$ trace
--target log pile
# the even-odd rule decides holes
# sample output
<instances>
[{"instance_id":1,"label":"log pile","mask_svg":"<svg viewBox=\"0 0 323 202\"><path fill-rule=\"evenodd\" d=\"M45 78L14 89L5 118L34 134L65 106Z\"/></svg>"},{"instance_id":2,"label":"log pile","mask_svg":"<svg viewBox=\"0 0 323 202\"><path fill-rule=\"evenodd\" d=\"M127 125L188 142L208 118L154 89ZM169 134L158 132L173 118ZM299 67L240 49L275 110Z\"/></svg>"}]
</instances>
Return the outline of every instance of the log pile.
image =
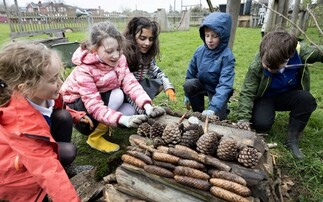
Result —
<instances>
[{"instance_id":1,"label":"log pile","mask_svg":"<svg viewBox=\"0 0 323 202\"><path fill-rule=\"evenodd\" d=\"M252 201L259 197L263 200L260 195L264 196L268 199L266 192L266 179L271 172L272 168L265 142L253 132L241 130L236 128L213 124L209 124L207 119L203 122L197 123L205 130L203 131L195 127L198 137L187 129L192 123L185 119L185 115L180 118L167 115L154 120L147 125L138 128L137 134L130 136L129 140L132 145L127 148L127 153L122 156L123 163L116 171L116 177L118 184L118 190L135 196L141 199L149 201L158 201L173 200L168 196L177 197L184 197L187 202L188 198L192 201ZM155 123L159 124L159 128L163 130L152 134L150 132L156 130L151 128ZM197 141L193 144L189 139L190 136Z\"/></svg>"}]
</instances>

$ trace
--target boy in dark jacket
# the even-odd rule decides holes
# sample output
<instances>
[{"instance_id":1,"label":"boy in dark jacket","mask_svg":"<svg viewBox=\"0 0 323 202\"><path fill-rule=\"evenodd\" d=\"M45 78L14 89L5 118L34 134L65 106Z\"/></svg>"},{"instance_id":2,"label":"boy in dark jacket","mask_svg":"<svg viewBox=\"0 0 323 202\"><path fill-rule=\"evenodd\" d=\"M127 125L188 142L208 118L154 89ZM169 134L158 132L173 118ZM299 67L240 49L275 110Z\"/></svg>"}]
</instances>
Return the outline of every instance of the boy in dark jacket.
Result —
<instances>
[{"instance_id":1,"label":"boy in dark jacket","mask_svg":"<svg viewBox=\"0 0 323 202\"><path fill-rule=\"evenodd\" d=\"M184 84L185 99L184 102L187 106L191 106L193 111L203 112L201 113L208 116L215 115L221 120L225 119L228 111L227 107L227 103L233 91L235 58L231 50L228 46L228 44L230 37L232 23L231 16L226 13L216 12L208 15L204 20L199 30L201 39L205 43L197 48L190 62L186 75L186 80ZM205 110L204 101L204 96L208 96L209 100L208 108Z\"/></svg>"},{"instance_id":2,"label":"boy in dark jacket","mask_svg":"<svg viewBox=\"0 0 323 202\"><path fill-rule=\"evenodd\" d=\"M306 45L305 43L299 43L294 35L282 30L279 30L267 33L264 37L260 45L260 52L255 57L249 68L242 87L239 100L238 117L238 127L250 130L250 126L258 132L263 132L271 129L275 119L275 111L290 111L290 115L288 127L288 132L286 140L286 145L291 151L294 156L299 159L305 157L299 148L298 143L301 134L307 124L312 112L316 109L317 105L316 100L310 92L310 80L308 67L307 63L313 63L319 61L323 62L323 55L321 51L314 47Z\"/></svg>"}]
</instances>

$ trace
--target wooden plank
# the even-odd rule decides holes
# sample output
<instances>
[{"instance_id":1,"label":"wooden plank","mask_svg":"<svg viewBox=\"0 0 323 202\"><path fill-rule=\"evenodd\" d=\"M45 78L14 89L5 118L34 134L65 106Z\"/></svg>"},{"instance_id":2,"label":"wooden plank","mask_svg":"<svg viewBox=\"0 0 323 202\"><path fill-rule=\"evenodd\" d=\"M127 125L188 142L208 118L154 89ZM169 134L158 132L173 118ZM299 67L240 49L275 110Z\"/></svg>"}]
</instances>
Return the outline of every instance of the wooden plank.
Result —
<instances>
[{"instance_id":1,"label":"wooden plank","mask_svg":"<svg viewBox=\"0 0 323 202\"><path fill-rule=\"evenodd\" d=\"M118 184L118 190L127 194L133 195L141 199L149 201L163 202L167 201L178 202L201 202L205 201L214 202L224 202L223 200L218 198L214 196L209 192L199 190L182 185L178 183L173 179L164 178L162 177L145 172L143 169L132 166L124 163L116 169L116 176Z\"/></svg>"},{"instance_id":2,"label":"wooden plank","mask_svg":"<svg viewBox=\"0 0 323 202\"><path fill-rule=\"evenodd\" d=\"M138 198L130 196L131 195L125 194L117 190L118 185L107 184L105 185L105 189L103 192L104 198L106 202L130 202L128 201L135 202L146 202L143 200L138 200Z\"/></svg>"}]
</instances>

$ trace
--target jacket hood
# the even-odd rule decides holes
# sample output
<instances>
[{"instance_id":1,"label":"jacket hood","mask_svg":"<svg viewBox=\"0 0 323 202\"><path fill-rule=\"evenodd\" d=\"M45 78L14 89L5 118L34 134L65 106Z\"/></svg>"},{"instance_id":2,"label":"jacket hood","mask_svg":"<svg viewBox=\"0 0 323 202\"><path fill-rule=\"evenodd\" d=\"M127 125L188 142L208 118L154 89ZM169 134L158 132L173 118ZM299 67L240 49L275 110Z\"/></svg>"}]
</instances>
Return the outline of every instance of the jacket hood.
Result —
<instances>
[{"instance_id":1,"label":"jacket hood","mask_svg":"<svg viewBox=\"0 0 323 202\"><path fill-rule=\"evenodd\" d=\"M77 66L84 65L82 64L89 65L93 65L101 69L114 69L114 67L109 66L106 64L101 63L96 54L92 53L91 51L84 49L83 50L80 46L74 53L72 57L72 62Z\"/></svg>"},{"instance_id":2,"label":"jacket hood","mask_svg":"<svg viewBox=\"0 0 323 202\"><path fill-rule=\"evenodd\" d=\"M205 17L205 18L202 24L199 29L201 39L202 39L206 47L205 39L205 35L204 28L207 27L211 29L219 35L220 41L220 42L218 46L214 51L219 52L225 49L228 45L228 44L230 37L231 32L232 22L231 16L227 13L219 12L214 12Z\"/></svg>"}]
</instances>

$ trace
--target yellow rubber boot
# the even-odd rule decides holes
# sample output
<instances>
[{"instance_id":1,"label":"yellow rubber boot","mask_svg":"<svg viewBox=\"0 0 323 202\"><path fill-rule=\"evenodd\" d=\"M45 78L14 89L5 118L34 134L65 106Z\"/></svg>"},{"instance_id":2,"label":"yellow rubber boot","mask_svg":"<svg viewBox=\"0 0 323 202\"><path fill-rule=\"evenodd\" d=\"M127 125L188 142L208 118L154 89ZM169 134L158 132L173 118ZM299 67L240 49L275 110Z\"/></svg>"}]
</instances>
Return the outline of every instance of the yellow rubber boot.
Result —
<instances>
[{"instance_id":1,"label":"yellow rubber boot","mask_svg":"<svg viewBox=\"0 0 323 202\"><path fill-rule=\"evenodd\" d=\"M120 149L119 145L112 143L108 141L103 137L109 129L109 127L104 124L100 123L98 125L93 132L89 135L87 140L87 144L94 149L98 150L102 152L108 153L117 151Z\"/></svg>"}]
</instances>

